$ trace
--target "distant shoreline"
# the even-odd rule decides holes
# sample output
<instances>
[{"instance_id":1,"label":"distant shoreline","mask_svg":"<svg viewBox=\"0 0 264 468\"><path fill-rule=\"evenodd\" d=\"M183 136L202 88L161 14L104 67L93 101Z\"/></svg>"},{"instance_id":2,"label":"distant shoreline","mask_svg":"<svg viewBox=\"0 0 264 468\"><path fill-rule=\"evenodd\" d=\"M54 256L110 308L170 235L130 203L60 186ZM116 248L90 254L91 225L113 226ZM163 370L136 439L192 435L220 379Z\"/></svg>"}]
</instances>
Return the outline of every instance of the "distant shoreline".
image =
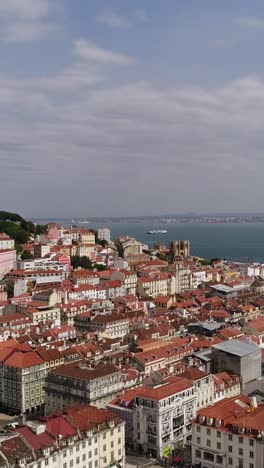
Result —
<instances>
[{"instance_id":1,"label":"distant shoreline","mask_svg":"<svg viewBox=\"0 0 264 468\"><path fill-rule=\"evenodd\" d=\"M67 221L67 223L76 224L83 224L88 227L90 223L133 223L142 224L146 222L152 222L153 224L157 223L169 225L182 224L237 224L264 223L264 216L240 217L232 217L209 217L185 218L143 217L138 218L122 217L109 217L96 218L92 217L88 218L84 218L80 217L71 219L72 218L32 218L32 221L44 223L53 222L63 223L63 222Z\"/></svg>"}]
</instances>

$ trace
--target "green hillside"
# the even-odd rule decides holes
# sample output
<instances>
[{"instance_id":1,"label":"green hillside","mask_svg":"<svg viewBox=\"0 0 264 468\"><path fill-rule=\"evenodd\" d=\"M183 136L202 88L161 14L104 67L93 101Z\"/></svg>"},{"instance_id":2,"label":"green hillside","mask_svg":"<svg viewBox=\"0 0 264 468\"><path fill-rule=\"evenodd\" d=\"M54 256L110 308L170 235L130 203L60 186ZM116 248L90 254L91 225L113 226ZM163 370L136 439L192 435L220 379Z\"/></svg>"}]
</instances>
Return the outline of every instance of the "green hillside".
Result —
<instances>
[{"instance_id":1,"label":"green hillside","mask_svg":"<svg viewBox=\"0 0 264 468\"><path fill-rule=\"evenodd\" d=\"M24 244L28 242L38 234L45 233L47 230L47 226L40 225L36 225L30 221L26 220L18 214L4 211L0 211L0 231L5 233L15 240L16 245Z\"/></svg>"}]
</instances>

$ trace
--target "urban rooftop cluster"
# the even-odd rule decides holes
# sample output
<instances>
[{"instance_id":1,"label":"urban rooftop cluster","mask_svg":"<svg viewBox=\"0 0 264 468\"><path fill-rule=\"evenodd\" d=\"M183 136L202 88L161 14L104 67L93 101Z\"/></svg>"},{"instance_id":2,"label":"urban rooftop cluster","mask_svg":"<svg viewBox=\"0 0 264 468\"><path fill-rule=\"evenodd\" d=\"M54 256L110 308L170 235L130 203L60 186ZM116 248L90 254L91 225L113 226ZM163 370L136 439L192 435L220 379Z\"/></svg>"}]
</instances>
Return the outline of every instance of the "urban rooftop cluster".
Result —
<instances>
[{"instance_id":1,"label":"urban rooftop cluster","mask_svg":"<svg viewBox=\"0 0 264 468\"><path fill-rule=\"evenodd\" d=\"M132 451L139 457L146 455L171 465L190 462L197 467L261 468L264 457L264 265L247 262L241 263L218 259L208 261L192 256L189 240L174 240L169 246L158 243L152 248L126 235L112 241L109 229L105 228L96 231L77 226L65 227L50 222L44 229L32 229L26 243L21 243L4 231L0 233L0 402L1 408L0 467L65 468L125 468L126 454Z\"/></svg>"}]
</instances>

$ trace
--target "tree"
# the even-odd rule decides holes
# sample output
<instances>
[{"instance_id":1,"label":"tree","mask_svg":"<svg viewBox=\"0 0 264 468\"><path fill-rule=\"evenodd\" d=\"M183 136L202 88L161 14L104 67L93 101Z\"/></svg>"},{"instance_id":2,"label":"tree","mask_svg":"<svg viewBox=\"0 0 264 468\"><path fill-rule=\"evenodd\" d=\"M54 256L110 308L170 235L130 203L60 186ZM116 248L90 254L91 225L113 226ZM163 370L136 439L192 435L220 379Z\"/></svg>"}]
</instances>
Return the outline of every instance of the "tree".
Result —
<instances>
[{"instance_id":1,"label":"tree","mask_svg":"<svg viewBox=\"0 0 264 468\"><path fill-rule=\"evenodd\" d=\"M36 235L45 234L47 233L48 226L46 225L41 225L37 224L35 227L35 233Z\"/></svg>"},{"instance_id":2,"label":"tree","mask_svg":"<svg viewBox=\"0 0 264 468\"><path fill-rule=\"evenodd\" d=\"M163 261L167 261L167 258L165 254L158 252L156 256L157 256L158 259Z\"/></svg>"},{"instance_id":3,"label":"tree","mask_svg":"<svg viewBox=\"0 0 264 468\"><path fill-rule=\"evenodd\" d=\"M102 264L95 263L94 266L94 268L98 271L103 271L107 269L106 265Z\"/></svg>"},{"instance_id":4,"label":"tree","mask_svg":"<svg viewBox=\"0 0 264 468\"><path fill-rule=\"evenodd\" d=\"M28 250L24 250L22 254L21 255L21 260L25 260L34 259L34 255Z\"/></svg>"},{"instance_id":5,"label":"tree","mask_svg":"<svg viewBox=\"0 0 264 468\"><path fill-rule=\"evenodd\" d=\"M92 269L92 264L89 258L86 256L81 257L76 255L71 257L71 264L74 269L79 268L88 269Z\"/></svg>"}]
</instances>

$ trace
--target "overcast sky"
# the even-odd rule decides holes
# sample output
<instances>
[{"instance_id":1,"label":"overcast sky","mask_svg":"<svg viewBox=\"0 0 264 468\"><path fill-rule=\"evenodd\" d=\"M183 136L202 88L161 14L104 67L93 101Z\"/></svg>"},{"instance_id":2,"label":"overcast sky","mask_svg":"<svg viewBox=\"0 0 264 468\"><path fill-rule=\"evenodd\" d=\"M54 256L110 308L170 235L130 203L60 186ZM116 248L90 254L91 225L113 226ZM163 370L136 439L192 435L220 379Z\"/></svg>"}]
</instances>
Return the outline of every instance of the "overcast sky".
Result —
<instances>
[{"instance_id":1,"label":"overcast sky","mask_svg":"<svg viewBox=\"0 0 264 468\"><path fill-rule=\"evenodd\" d=\"M263 212L264 136L264 2L255 0L0 0L0 191L1 209L18 212L26 216L53 217L134 215L193 212Z\"/></svg>"}]
</instances>

